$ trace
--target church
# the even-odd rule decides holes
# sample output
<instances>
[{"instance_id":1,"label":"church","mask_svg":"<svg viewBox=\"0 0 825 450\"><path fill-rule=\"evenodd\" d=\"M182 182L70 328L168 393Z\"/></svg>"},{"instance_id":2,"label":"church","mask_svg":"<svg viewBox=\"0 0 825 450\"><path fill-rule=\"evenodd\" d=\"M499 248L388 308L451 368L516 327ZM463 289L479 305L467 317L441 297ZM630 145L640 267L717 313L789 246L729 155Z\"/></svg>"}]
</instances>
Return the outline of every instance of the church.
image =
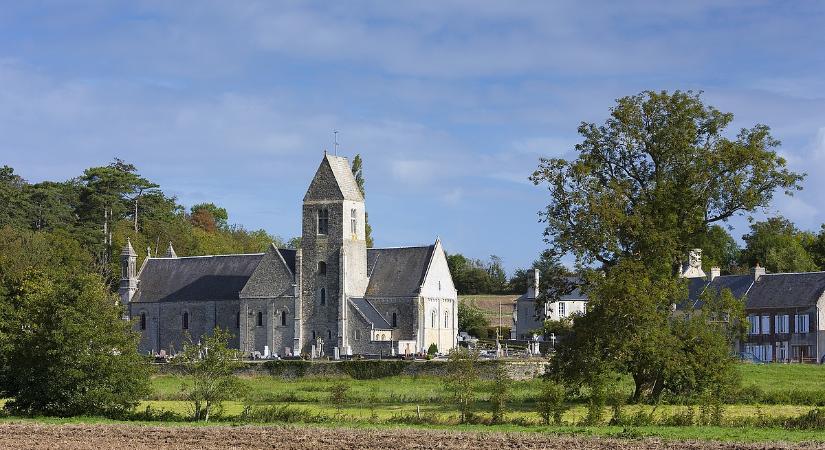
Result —
<instances>
[{"instance_id":1,"label":"church","mask_svg":"<svg viewBox=\"0 0 825 450\"><path fill-rule=\"evenodd\" d=\"M365 202L346 158L325 154L303 199L301 249L283 249L272 245L264 253L183 257L177 256L171 242L164 257L147 257L140 268L136 268L137 254L128 242L121 253L122 272L119 294L135 330L140 333L139 351L148 354L176 354L190 338L195 342L218 326L234 335L230 344L247 355L312 356L412 354L425 351L434 343L442 354L456 346L457 328L457 293L449 271L445 252L439 239L427 246L387 248L367 248L365 236Z\"/></svg>"}]
</instances>

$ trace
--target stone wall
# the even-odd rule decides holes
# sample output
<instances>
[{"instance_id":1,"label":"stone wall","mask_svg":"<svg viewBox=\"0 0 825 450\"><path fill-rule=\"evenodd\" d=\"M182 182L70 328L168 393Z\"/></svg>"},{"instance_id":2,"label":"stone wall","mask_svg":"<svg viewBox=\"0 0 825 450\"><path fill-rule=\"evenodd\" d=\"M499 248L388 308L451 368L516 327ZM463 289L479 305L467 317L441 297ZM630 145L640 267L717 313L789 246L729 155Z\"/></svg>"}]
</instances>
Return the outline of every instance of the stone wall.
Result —
<instances>
[{"instance_id":1,"label":"stone wall","mask_svg":"<svg viewBox=\"0 0 825 450\"><path fill-rule=\"evenodd\" d=\"M287 379L306 377L330 377L349 376L346 364L372 364L387 367L376 367L376 372L386 373L388 377L392 375L444 377L448 370L448 361L365 360L357 361L309 361L295 360L293 361L247 361L237 374L247 376L275 376ZM542 359L533 360L507 360L502 362L506 367L507 372L512 380L526 380L535 378L543 375L549 362ZM479 375L481 379L490 380L494 379L497 361L479 361L478 366ZM173 364L158 364L158 374L181 374L180 366Z\"/></svg>"},{"instance_id":2,"label":"stone wall","mask_svg":"<svg viewBox=\"0 0 825 450\"><path fill-rule=\"evenodd\" d=\"M133 329L141 333L139 351L144 354L164 350L170 354L181 351L183 347L190 337L194 342L198 342L203 335L210 334L216 326L229 331L232 335L228 345L232 348L238 348L240 330L238 326L239 301L191 301L187 302L135 303L130 305L130 312ZM140 313L146 313L146 330L140 330ZM188 329L183 328L183 319L184 313L188 313Z\"/></svg>"}]
</instances>

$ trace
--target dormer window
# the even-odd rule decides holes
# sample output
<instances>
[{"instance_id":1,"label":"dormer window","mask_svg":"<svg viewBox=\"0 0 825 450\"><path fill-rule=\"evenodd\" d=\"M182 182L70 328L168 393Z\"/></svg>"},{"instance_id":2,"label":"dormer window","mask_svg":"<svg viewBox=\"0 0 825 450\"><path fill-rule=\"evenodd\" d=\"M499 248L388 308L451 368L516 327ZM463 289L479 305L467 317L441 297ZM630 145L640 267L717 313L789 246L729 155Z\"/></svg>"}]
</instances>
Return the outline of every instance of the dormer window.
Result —
<instances>
[{"instance_id":1,"label":"dormer window","mask_svg":"<svg viewBox=\"0 0 825 450\"><path fill-rule=\"evenodd\" d=\"M355 209L351 209L351 233L353 234L357 234L357 210Z\"/></svg>"},{"instance_id":2,"label":"dormer window","mask_svg":"<svg viewBox=\"0 0 825 450\"><path fill-rule=\"evenodd\" d=\"M320 235L327 235L328 233L329 215L329 211L326 209L320 209L317 214L318 220L317 233Z\"/></svg>"}]
</instances>

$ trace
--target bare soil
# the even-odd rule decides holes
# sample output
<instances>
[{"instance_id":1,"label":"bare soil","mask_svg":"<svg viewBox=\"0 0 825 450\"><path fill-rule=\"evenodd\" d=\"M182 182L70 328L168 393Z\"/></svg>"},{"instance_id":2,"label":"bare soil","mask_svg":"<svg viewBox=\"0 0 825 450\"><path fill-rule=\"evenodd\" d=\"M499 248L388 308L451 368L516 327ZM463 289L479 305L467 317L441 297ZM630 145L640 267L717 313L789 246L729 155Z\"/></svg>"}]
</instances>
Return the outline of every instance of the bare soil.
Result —
<instances>
[{"instance_id":1,"label":"bare soil","mask_svg":"<svg viewBox=\"0 0 825 450\"><path fill-rule=\"evenodd\" d=\"M244 426L240 427L218 426L199 427L188 426L92 425L79 424L61 425L26 423L0 423L0 449L144 449L149 448L180 449L184 448L233 449L249 448L258 449L358 449L373 448L414 449L445 448L464 449L622 449L789 449L816 448L809 444L747 444L704 442L668 442L650 439L640 440L625 440L585 437L572 437L522 433L483 433L430 430L388 429L373 430L365 429L296 427L286 426Z\"/></svg>"}]
</instances>

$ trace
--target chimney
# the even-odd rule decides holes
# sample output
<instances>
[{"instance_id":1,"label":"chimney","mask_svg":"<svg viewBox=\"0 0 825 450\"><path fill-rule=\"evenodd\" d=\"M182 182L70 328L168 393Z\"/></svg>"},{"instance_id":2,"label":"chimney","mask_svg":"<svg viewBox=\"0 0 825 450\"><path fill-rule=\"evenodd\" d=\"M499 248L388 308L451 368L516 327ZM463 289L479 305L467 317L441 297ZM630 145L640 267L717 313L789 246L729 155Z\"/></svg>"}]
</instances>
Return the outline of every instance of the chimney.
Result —
<instances>
[{"instance_id":1,"label":"chimney","mask_svg":"<svg viewBox=\"0 0 825 450\"><path fill-rule=\"evenodd\" d=\"M765 268L760 266L758 262L757 262L756 266L751 270L754 281L754 282L758 281L758 280L761 276L766 274L766 270Z\"/></svg>"},{"instance_id":2,"label":"chimney","mask_svg":"<svg viewBox=\"0 0 825 450\"><path fill-rule=\"evenodd\" d=\"M527 298L535 299L539 290L539 269L532 269L528 271L528 275L527 280L528 280L527 293Z\"/></svg>"},{"instance_id":3,"label":"chimney","mask_svg":"<svg viewBox=\"0 0 825 450\"><path fill-rule=\"evenodd\" d=\"M713 280L721 275L721 269L718 267L712 267L710 270L710 281L714 281Z\"/></svg>"}]
</instances>

